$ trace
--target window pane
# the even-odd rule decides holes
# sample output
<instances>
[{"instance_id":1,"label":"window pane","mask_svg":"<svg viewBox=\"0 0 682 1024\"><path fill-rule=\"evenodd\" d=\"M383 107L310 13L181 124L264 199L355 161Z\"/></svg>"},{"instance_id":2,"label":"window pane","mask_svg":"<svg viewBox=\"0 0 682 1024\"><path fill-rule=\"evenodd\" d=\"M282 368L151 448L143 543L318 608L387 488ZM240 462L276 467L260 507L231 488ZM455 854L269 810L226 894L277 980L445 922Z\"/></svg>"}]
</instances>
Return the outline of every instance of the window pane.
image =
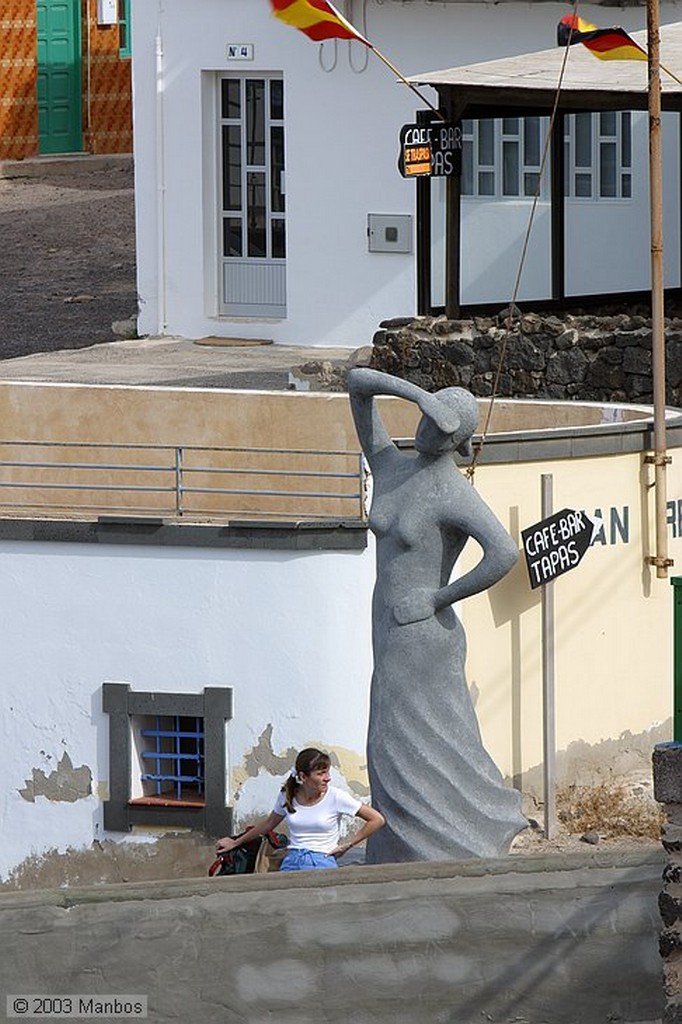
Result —
<instances>
[{"instance_id":1,"label":"window pane","mask_svg":"<svg viewBox=\"0 0 682 1024\"><path fill-rule=\"evenodd\" d=\"M222 132L223 146L223 210L240 210L242 206L241 167L241 141L240 126L223 126Z\"/></svg>"},{"instance_id":2,"label":"window pane","mask_svg":"<svg viewBox=\"0 0 682 1024\"><path fill-rule=\"evenodd\" d=\"M470 136L473 135L473 121L469 119L464 119L461 123L462 130L462 134Z\"/></svg>"},{"instance_id":3,"label":"window pane","mask_svg":"<svg viewBox=\"0 0 682 1024\"><path fill-rule=\"evenodd\" d=\"M248 256L253 257L267 257L266 238L265 177L263 173L250 172L247 176L247 199L248 203L247 218Z\"/></svg>"},{"instance_id":4,"label":"window pane","mask_svg":"<svg viewBox=\"0 0 682 1024\"><path fill-rule=\"evenodd\" d=\"M285 222L281 219L274 219L271 224L271 239L272 257L284 259L286 255L285 230Z\"/></svg>"},{"instance_id":5,"label":"window pane","mask_svg":"<svg viewBox=\"0 0 682 1024\"><path fill-rule=\"evenodd\" d=\"M265 81L249 79L246 83L246 133L247 163L252 166L263 166L265 162Z\"/></svg>"},{"instance_id":6,"label":"window pane","mask_svg":"<svg viewBox=\"0 0 682 1024\"><path fill-rule=\"evenodd\" d=\"M590 198L592 194L592 174L578 173L575 176L575 196L581 198Z\"/></svg>"},{"instance_id":7,"label":"window pane","mask_svg":"<svg viewBox=\"0 0 682 1024\"><path fill-rule=\"evenodd\" d=\"M280 80L272 80L270 83L270 117L274 120L283 120L284 115L283 104L283 82Z\"/></svg>"},{"instance_id":8,"label":"window pane","mask_svg":"<svg viewBox=\"0 0 682 1024\"><path fill-rule=\"evenodd\" d=\"M540 118L534 117L525 119L524 134L524 164L532 166L539 166L541 162L540 129Z\"/></svg>"},{"instance_id":9,"label":"window pane","mask_svg":"<svg viewBox=\"0 0 682 1024\"><path fill-rule=\"evenodd\" d=\"M524 175L524 195L530 197L534 197L538 192L540 177L539 173L535 172L526 172Z\"/></svg>"},{"instance_id":10,"label":"window pane","mask_svg":"<svg viewBox=\"0 0 682 1024\"><path fill-rule=\"evenodd\" d=\"M605 197L615 197L617 194L616 182L617 184L617 168L616 163L617 149L615 141L614 143L600 143L600 196Z\"/></svg>"},{"instance_id":11,"label":"window pane","mask_svg":"<svg viewBox=\"0 0 682 1024\"><path fill-rule=\"evenodd\" d=\"M615 136L617 131L616 124L616 111L600 112L600 134L604 136Z\"/></svg>"},{"instance_id":12,"label":"window pane","mask_svg":"<svg viewBox=\"0 0 682 1024\"><path fill-rule=\"evenodd\" d=\"M473 160L474 152L473 142L465 140L462 147L462 168L461 189L462 195L473 195L474 189L474 181Z\"/></svg>"},{"instance_id":13,"label":"window pane","mask_svg":"<svg viewBox=\"0 0 682 1024\"><path fill-rule=\"evenodd\" d=\"M590 167L592 164L592 151L591 130L592 126L590 114L577 114L575 117L575 164L579 167Z\"/></svg>"},{"instance_id":14,"label":"window pane","mask_svg":"<svg viewBox=\"0 0 682 1024\"><path fill-rule=\"evenodd\" d=\"M241 257L243 253L242 236L242 223L240 219L236 218L225 218L223 221L223 255L226 257Z\"/></svg>"},{"instance_id":15,"label":"window pane","mask_svg":"<svg viewBox=\"0 0 682 1024\"><path fill-rule=\"evenodd\" d=\"M240 89L241 81L234 79L223 79L221 85L221 115L223 119L238 119L240 116L241 106Z\"/></svg>"},{"instance_id":16,"label":"window pane","mask_svg":"<svg viewBox=\"0 0 682 1024\"><path fill-rule=\"evenodd\" d=\"M622 196L625 198L631 198L632 194L632 183L630 174L623 174L621 178L621 184Z\"/></svg>"},{"instance_id":17,"label":"window pane","mask_svg":"<svg viewBox=\"0 0 682 1024\"><path fill-rule=\"evenodd\" d=\"M511 142L505 141L503 144L503 194L507 196L519 196L519 146L518 142Z\"/></svg>"},{"instance_id":18,"label":"window pane","mask_svg":"<svg viewBox=\"0 0 682 1024\"><path fill-rule=\"evenodd\" d=\"M478 148L478 160L481 165L494 166L494 120L481 120L479 123Z\"/></svg>"},{"instance_id":19,"label":"window pane","mask_svg":"<svg viewBox=\"0 0 682 1024\"><path fill-rule=\"evenodd\" d=\"M632 163L632 145L631 122L631 116L630 112L623 112L621 115L621 163L623 167L631 167Z\"/></svg>"},{"instance_id":20,"label":"window pane","mask_svg":"<svg viewBox=\"0 0 682 1024\"><path fill-rule=\"evenodd\" d=\"M484 171L478 173L478 193L483 196L488 195L494 195L495 189L495 179L494 172L490 171Z\"/></svg>"},{"instance_id":21,"label":"window pane","mask_svg":"<svg viewBox=\"0 0 682 1024\"><path fill-rule=\"evenodd\" d=\"M285 208L284 181L283 175L284 169L284 129L280 126L271 127L271 212L284 212Z\"/></svg>"},{"instance_id":22,"label":"window pane","mask_svg":"<svg viewBox=\"0 0 682 1024\"><path fill-rule=\"evenodd\" d=\"M503 134L518 135L519 131L519 118L504 118L502 123L503 125Z\"/></svg>"}]
</instances>

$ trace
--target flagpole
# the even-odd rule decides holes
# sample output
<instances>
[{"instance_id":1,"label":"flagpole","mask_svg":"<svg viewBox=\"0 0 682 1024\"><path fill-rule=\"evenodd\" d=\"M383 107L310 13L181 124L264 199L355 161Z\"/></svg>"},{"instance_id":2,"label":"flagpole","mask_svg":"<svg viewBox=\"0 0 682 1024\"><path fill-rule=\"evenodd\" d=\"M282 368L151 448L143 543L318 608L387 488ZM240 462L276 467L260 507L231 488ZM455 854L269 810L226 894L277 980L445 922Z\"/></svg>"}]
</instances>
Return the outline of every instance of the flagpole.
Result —
<instances>
[{"instance_id":1,"label":"flagpole","mask_svg":"<svg viewBox=\"0 0 682 1024\"><path fill-rule=\"evenodd\" d=\"M649 132L650 204L652 336L652 375L654 422L654 456L647 456L647 461L654 464L655 497L656 553L647 560L655 566L657 578L667 578L668 568L672 563L667 556L667 524L666 520L667 488L666 469L670 460L666 450L666 426L664 299L663 249L663 211L660 58L659 0L647 0L647 23L649 84L648 91Z\"/></svg>"},{"instance_id":2,"label":"flagpole","mask_svg":"<svg viewBox=\"0 0 682 1024\"><path fill-rule=\"evenodd\" d=\"M446 119L442 112L436 107L418 90L416 86L407 79L395 66L391 61L387 58L374 46L370 44L370 48L381 61L406 85L418 96L420 100L424 103L444 122Z\"/></svg>"}]
</instances>

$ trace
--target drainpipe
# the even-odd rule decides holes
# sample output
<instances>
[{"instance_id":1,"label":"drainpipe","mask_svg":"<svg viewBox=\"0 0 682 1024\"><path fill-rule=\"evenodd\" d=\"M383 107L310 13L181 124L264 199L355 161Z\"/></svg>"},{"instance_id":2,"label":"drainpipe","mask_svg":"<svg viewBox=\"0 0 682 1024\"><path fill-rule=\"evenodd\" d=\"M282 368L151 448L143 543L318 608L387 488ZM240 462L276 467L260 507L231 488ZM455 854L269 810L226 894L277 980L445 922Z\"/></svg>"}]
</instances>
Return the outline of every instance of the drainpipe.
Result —
<instances>
[{"instance_id":1,"label":"drainpipe","mask_svg":"<svg viewBox=\"0 0 682 1024\"><path fill-rule=\"evenodd\" d=\"M165 335L167 331L166 288L166 222L165 203L166 199L164 117L164 62L163 43L161 27L162 6L159 2L159 23L156 39L156 167L157 189L157 327L159 335Z\"/></svg>"},{"instance_id":2,"label":"drainpipe","mask_svg":"<svg viewBox=\"0 0 682 1024\"><path fill-rule=\"evenodd\" d=\"M648 558L648 563L656 567L656 578L668 578L668 568L674 563L668 558L666 513L667 497L667 466L671 461L666 449L665 393L664 275L663 268L663 201L661 123L660 50L659 9L658 0L647 0L649 142L652 321L652 374L654 417L654 454L645 460L654 465L655 497L656 553Z\"/></svg>"}]
</instances>

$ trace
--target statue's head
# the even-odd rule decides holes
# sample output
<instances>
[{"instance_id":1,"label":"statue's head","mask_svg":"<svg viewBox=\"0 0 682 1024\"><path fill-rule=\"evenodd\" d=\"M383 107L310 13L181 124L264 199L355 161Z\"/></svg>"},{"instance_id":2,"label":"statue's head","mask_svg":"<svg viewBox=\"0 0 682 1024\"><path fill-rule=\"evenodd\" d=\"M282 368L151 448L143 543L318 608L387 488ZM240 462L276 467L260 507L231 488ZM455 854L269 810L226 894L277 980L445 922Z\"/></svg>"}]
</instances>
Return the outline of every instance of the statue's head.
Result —
<instances>
[{"instance_id":1,"label":"statue's head","mask_svg":"<svg viewBox=\"0 0 682 1024\"><path fill-rule=\"evenodd\" d=\"M450 423L456 423L455 429L450 432L443 431L429 415L422 416L415 435L415 446L418 451L427 454L436 454L446 451L456 451L467 458L472 455L471 439L478 423L478 404L473 395L465 389L457 387L451 387L437 391L435 397L446 406Z\"/></svg>"}]
</instances>

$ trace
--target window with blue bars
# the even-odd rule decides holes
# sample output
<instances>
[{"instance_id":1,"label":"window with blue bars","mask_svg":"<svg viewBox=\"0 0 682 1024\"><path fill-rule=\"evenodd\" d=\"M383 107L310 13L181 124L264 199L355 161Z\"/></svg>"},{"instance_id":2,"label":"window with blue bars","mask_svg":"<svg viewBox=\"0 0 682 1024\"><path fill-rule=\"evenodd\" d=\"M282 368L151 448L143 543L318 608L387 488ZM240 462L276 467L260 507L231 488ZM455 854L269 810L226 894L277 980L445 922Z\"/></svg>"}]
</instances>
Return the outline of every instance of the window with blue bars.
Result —
<instances>
[{"instance_id":1,"label":"window with blue bars","mask_svg":"<svg viewBox=\"0 0 682 1024\"><path fill-rule=\"evenodd\" d=\"M191 802L204 803L204 722L202 717L177 716L145 716L145 720L138 724L139 733L138 748L141 770L142 800L159 799L164 801Z\"/></svg>"},{"instance_id":2,"label":"window with blue bars","mask_svg":"<svg viewBox=\"0 0 682 1024\"><path fill-rule=\"evenodd\" d=\"M124 832L147 826L196 829L215 837L231 834L232 828L232 810L227 801L226 725L232 718L232 690L228 687L206 687L199 692L134 691L128 683L105 682L102 686L102 707L109 720L108 751L109 763L108 798L103 803L104 830Z\"/></svg>"}]
</instances>

